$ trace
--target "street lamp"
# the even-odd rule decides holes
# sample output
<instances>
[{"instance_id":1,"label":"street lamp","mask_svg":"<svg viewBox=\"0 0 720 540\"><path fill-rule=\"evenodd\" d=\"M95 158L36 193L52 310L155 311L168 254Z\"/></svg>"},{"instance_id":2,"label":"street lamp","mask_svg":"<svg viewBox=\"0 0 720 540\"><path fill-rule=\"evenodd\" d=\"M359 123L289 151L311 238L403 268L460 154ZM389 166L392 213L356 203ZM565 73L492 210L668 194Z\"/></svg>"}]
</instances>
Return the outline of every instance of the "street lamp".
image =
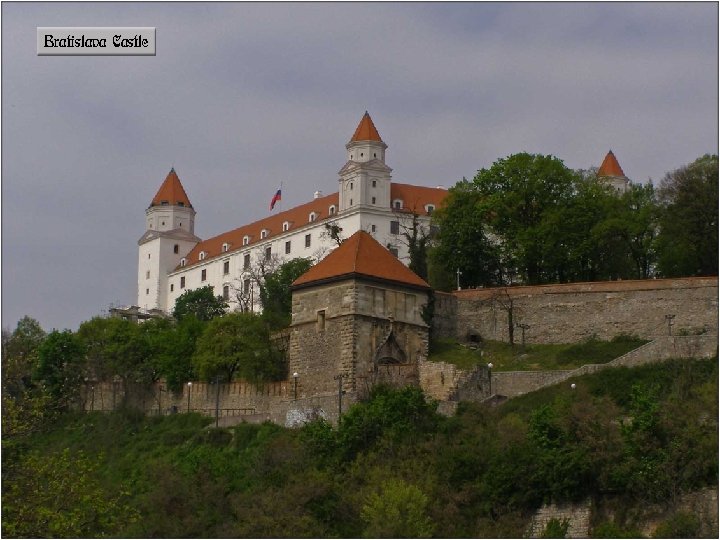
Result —
<instances>
[{"instance_id":1,"label":"street lamp","mask_svg":"<svg viewBox=\"0 0 720 540\"><path fill-rule=\"evenodd\" d=\"M293 374L294 384L294 400L297 400L297 389L298 379L299 375L298 372L294 372Z\"/></svg>"},{"instance_id":2,"label":"street lamp","mask_svg":"<svg viewBox=\"0 0 720 540\"><path fill-rule=\"evenodd\" d=\"M192 384L192 382L188 382L187 384L188 394L188 398L187 411L189 414L190 410L190 396Z\"/></svg>"},{"instance_id":3,"label":"street lamp","mask_svg":"<svg viewBox=\"0 0 720 540\"><path fill-rule=\"evenodd\" d=\"M574 383L573 382L570 386L571 390L575 390L576 388L576 384Z\"/></svg>"},{"instance_id":4,"label":"street lamp","mask_svg":"<svg viewBox=\"0 0 720 540\"><path fill-rule=\"evenodd\" d=\"M492 362L491 362L487 364L489 376L489 392L491 396L492 394L492 369L494 366Z\"/></svg>"}]
</instances>

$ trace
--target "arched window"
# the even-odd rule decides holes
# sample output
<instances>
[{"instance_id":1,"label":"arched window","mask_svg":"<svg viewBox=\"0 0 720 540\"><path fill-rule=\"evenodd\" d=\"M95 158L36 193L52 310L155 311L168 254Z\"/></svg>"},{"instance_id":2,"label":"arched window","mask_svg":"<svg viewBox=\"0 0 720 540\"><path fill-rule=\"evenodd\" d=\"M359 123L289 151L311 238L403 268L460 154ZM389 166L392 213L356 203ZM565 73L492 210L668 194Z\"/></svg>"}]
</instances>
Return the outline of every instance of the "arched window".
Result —
<instances>
[{"instance_id":1,"label":"arched window","mask_svg":"<svg viewBox=\"0 0 720 540\"><path fill-rule=\"evenodd\" d=\"M317 216L318 215L314 212L311 212L309 215L309 222L313 222L316 220Z\"/></svg>"},{"instance_id":2,"label":"arched window","mask_svg":"<svg viewBox=\"0 0 720 540\"><path fill-rule=\"evenodd\" d=\"M267 237L269 233L270 232L266 229L262 229L260 235L261 239L263 239Z\"/></svg>"},{"instance_id":3,"label":"arched window","mask_svg":"<svg viewBox=\"0 0 720 540\"><path fill-rule=\"evenodd\" d=\"M335 205L331 205L329 208L329 215L335 215L336 211L336 207Z\"/></svg>"},{"instance_id":4,"label":"arched window","mask_svg":"<svg viewBox=\"0 0 720 540\"><path fill-rule=\"evenodd\" d=\"M393 208L396 209L402 209L403 207L403 202L401 199L397 199L393 201Z\"/></svg>"},{"instance_id":5,"label":"arched window","mask_svg":"<svg viewBox=\"0 0 720 540\"><path fill-rule=\"evenodd\" d=\"M282 229L284 232L289 230L290 226L290 224L288 221L284 221L282 225Z\"/></svg>"},{"instance_id":6,"label":"arched window","mask_svg":"<svg viewBox=\"0 0 720 540\"><path fill-rule=\"evenodd\" d=\"M201 261L205 259L206 257L206 253L205 251L201 251L199 254L199 260Z\"/></svg>"},{"instance_id":7,"label":"arched window","mask_svg":"<svg viewBox=\"0 0 720 540\"><path fill-rule=\"evenodd\" d=\"M180 265L181 267L185 267L186 265L186 258L182 257L180 261Z\"/></svg>"},{"instance_id":8,"label":"arched window","mask_svg":"<svg viewBox=\"0 0 720 540\"><path fill-rule=\"evenodd\" d=\"M425 204L425 209L428 215L431 215L435 209L435 206L432 204L427 204L426 206Z\"/></svg>"},{"instance_id":9,"label":"arched window","mask_svg":"<svg viewBox=\"0 0 720 540\"><path fill-rule=\"evenodd\" d=\"M248 235L244 235L242 243L244 247L245 246L249 244L250 238Z\"/></svg>"}]
</instances>

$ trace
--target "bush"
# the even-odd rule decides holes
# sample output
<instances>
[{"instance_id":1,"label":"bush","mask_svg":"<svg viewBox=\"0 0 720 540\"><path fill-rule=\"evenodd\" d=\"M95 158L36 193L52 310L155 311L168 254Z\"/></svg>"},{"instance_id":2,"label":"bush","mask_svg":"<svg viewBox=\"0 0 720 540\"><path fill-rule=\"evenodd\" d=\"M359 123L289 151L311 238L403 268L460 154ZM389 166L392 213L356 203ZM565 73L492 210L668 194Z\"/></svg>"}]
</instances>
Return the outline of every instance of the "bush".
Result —
<instances>
[{"instance_id":1,"label":"bush","mask_svg":"<svg viewBox=\"0 0 720 540\"><path fill-rule=\"evenodd\" d=\"M701 523L698 517L688 512L678 512L660 524L652 534L652 538L696 538L700 536Z\"/></svg>"},{"instance_id":2,"label":"bush","mask_svg":"<svg viewBox=\"0 0 720 540\"><path fill-rule=\"evenodd\" d=\"M565 519L551 518L546 524L541 534L541 538L565 538L569 527L569 520Z\"/></svg>"}]
</instances>

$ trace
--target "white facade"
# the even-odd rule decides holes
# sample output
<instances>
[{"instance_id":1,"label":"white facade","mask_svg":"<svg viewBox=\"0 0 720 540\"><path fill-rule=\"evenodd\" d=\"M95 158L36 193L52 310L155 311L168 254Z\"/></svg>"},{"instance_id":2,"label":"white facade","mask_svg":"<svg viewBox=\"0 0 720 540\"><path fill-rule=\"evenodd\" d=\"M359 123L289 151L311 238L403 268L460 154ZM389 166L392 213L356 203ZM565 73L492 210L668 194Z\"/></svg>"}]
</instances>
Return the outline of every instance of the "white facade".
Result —
<instances>
[{"instance_id":1,"label":"white facade","mask_svg":"<svg viewBox=\"0 0 720 540\"><path fill-rule=\"evenodd\" d=\"M317 262L338 245L326 231L326 224L332 223L342 228L341 238L347 238L360 229L365 230L407 265L409 261L408 249L403 233L412 227L413 211L418 214L420 225L427 229L430 223L429 215L448 193L444 189L402 185L392 186L391 169L384 163L387 144L378 140L365 141L351 141L347 146L347 161L339 173L339 192L329 196L317 196L311 202L246 226L248 234L234 230L203 242L194 235L194 209L186 207L155 206L148 209L146 224L148 229L139 242L138 287L138 306L145 309L159 309L171 314L178 297L187 291L211 285L215 295L224 297L232 310L244 309L261 310L256 280L260 266L275 267L281 263L299 257L310 258ZM413 201L402 200L410 195ZM170 223L175 228L166 230Z\"/></svg>"}]
</instances>

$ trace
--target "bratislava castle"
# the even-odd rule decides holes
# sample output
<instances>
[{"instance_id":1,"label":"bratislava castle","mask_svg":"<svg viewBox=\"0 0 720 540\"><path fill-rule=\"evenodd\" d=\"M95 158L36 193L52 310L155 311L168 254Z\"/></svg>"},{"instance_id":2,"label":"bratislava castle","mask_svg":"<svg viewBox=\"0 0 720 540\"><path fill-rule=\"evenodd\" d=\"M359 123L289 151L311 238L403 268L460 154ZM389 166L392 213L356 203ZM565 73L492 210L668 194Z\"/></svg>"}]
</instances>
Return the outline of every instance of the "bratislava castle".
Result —
<instances>
[{"instance_id":1,"label":"bratislava castle","mask_svg":"<svg viewBox=\"0 0 720 540\"><path fill-rule=\"evenodd\" d=\"M447 193L446 189L395 183L390 179L392 170L385 162L387 146L382 140L367 111L346 147L346 162L339 172L339 191L328 196L316 191L314 198L306 203L205 240L194 235L195 211L174 169L170 171L146 211L146 230L139 241L137 306L145 310L160 310L170 314L178 297L186 291L210 285L217 296L222 296L233 310L259 310L260 306L257 284L258 276L283 262L300 257L320 260L339 244L329 229L340 230L340 238L347 238L359 230L366 231L404 263L409 264L408 248L404 234L411 229L415 215L419 226L427 230L432 212L441 205Z\"/></svg>"}]
</instances>

